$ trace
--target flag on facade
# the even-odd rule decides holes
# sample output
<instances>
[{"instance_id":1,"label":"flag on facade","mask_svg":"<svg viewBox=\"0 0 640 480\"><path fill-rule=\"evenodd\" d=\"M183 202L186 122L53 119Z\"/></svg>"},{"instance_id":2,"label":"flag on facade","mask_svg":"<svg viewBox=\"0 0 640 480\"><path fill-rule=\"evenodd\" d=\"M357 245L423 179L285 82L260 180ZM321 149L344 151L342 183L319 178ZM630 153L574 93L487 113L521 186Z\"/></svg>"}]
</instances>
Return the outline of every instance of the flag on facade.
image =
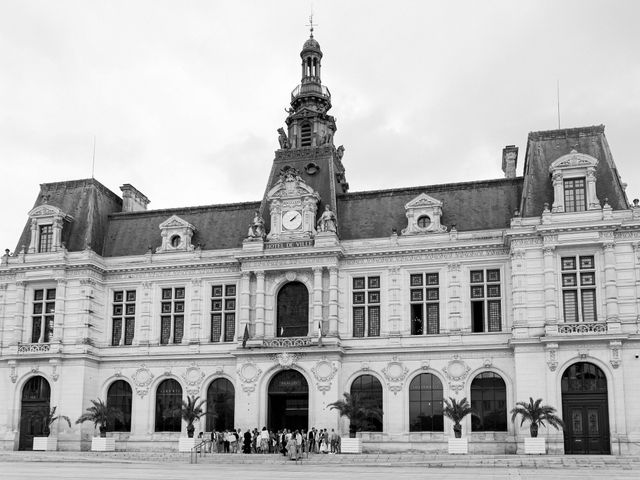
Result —
<instances>
[{"instance_id":1,"label":"flag on facade","mask_svg":"<svg viewBox=\"0 0 640 480\"><path fill-rule=\"evenodd\" d=\"M319 321L318 324L317 328L318 332L318 345L321 346L322 346L322 321Z\"/></svg>"},{"instance_id":2,"label":"flag on facade","mask_svg":"<svg viewBox=\"0 0 640 480\"><path fill-rule=\"evenodd\" d=\"M245 330L244 330L242 346L244 348L246 348L246 344L249 338L250 338L249 335L248 326L249 325L245 324Z\"/></svg>"}]
</instances>

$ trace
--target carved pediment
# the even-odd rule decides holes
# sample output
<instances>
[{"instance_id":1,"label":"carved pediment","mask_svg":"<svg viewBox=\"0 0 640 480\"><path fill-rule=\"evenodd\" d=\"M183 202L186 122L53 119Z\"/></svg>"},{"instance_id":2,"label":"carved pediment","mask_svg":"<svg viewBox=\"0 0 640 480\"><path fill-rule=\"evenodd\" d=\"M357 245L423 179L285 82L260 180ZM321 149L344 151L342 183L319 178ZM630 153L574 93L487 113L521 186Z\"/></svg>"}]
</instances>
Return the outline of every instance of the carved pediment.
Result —
<instances>
[{"instance_id":1,"label":"carved pediment","mask_svg":"<svg viewBox=\"0 0 640 480\"><path fill-rule=\"evenodd\" d=\"M162 244L156 251L156 253L184 251L192 251L194 248L191 242L192 237L196 229L193 225L176 215L172 215L171 217L159 225L159 229L161 230Z\"/></svg>"},{"instance_id":2,"label":"carved pediment","mask_svg":"<svg viewBox=\"0 0 640 480\"><path fill-rule=\"evenodd\" d=\"M36 207L29 211L28 215L30 218L51 217L56 217L63 218L66 220L71 220L71 217L65 213L59 208L52 205L44 204Z\"/></svg>"},{"instance_id":3,"label":"carved pediment","mask_svg":"<svg viewBox=\"0 0 640 480\"><path fill-rule=\"evenodd\" d=\"M556 169L561 169L587 167L595 167L599 164L596 158L586 154L578 153L574 148L570 153L560 157L550 165L549 170L552 174Z\"/></svg>"},{"instance_id":4,"label":"carved pediment","mask_svg":"<svg viewBox=\"0 0 640 480\"><path fill-rule=\"evenodd\" d=\"M408 220L408 224L406 228L402 230L403 235L408 235L434 233L441 233L446 231L446 227L441 225L441 219L443 202L424 193L422 193L405 205L406 215Z\"/></svg>"},{"instance_id":5,"label":"carved pediment","mask_svg":"<svg viewBox=\"0 0 640 480\"><path fill-rule=\"evenodd\" d=\"M160 230L174 228L189 228L195 231L195 227L189 223L182 219L176 215L174 215L159 225Z\"/></svg>"},{"instance_id":6,"label":"carved pediment","mask_svg":"<svg viewBox=\"0 0 640 480\"><path fill-rule=\"evenodd\" d=\"M405 205L405 209L415 208L422 207L442 207L443 203L440 201L424 193L422 193L417 197L409 202Z\"/></svg>"}]
</instances>

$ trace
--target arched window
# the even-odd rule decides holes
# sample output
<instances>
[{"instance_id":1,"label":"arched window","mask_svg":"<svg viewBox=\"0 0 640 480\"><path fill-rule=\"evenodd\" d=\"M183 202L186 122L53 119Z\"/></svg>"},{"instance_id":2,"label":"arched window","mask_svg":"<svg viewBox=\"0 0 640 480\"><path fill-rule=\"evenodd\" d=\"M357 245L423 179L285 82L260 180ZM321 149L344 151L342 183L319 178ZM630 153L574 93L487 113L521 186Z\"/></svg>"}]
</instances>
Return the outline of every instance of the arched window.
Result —
<instances>
[{"instance_id":1,"label":"arched window","mask_svg":"<svg viewBox=\"0 0 640 480\"><path fill-rule=\"evenodd\" d=\"M119 380L112 383L109 388L107 394L107 406L120 410L124 417L123 421L115 419L113 423L108 424L108 430L118 432L131 432L132 390L130 386L125 380Z\"/></svg>"},{"instance_id":2,"label":"arched window","mask_svg":"<svg viewBox=\"0 0 640 480\"><path fill-rule=\"evenodd\" d=\"M182 389L179 383L175 380L171 379L167 379L160 384L157 389L156 394L155 427L156 432L181 432L181 416L175 411L181 407L182 395Z\"/></svg>"},{"instance_id":3,"label":"arched window","mask_svg":"<svg viewBox=\"0 0 640 480\"><path fill-rule=\"evenodd\" d=\"M306 122L301 125L301 147L306 147L311 146L312 127L310 123Z\"/></svg>"},{"instance_id":4,"label":"arched window","mask_svg":"<svg viewBox=\"0 0 640 480\"><path fill-rule=\"evenodd\" d=\"M434 374L420 374L411 381L409 388L409 423L410 431L443 431L443 387L441 382Z\"/></svg>"},{"instance_id":5,"label":"arched window","mask_svg":"<svg viewBox=\"0 0 640 480\"><path fill-rule=\"evenodd\" d=\"M561 387L562 393L607 393L607 380L603 371L597 366L591 363L585 362L582 362L571 365L564 373L561 382Z\"/></svg>"},{"instance_id":6,"label":"arched window","mask_svg":"<svg viewBox=\"0 0 640 480\"><path fill-rule=\"evenodd\" d=\"M48 427L43 420L42 413L50 411L50 403L51 389L47 380L41 376L35 376L28 380L24 386L22 392L19 447L20 450L32 450L33 436L49 435ZM57 428L56 423L53 428Z\"/></svg>"},{"instance_id":7,"label":"arched window","mask_svg":"<svg viewBox=\"0 0 640 480\"><path fill-rule=\"evenodd\" d=\"M474 411L472 415L472 431L507 431L506 387L502 378L498 375L492 372L484 372L475 377L471 385L471 405Z\"/></svg>"},{"instance_id":8,"label":"arched window","mask_svg":"<svg viewBox=\"0 0 640 480\"><path fill-rule=\"evenodd\" d=\"M355 379L351 386L351 390L350 393L352 397L357 397L363 406L368 407L376 407L383 411L383 396L381 383L377 378L371 375L361 375ZM375 418L370 418L370 427L366 431L382 432L382 422Z\"/></svg>"},{"instance_id":9,"label":"arched window","mask_svg":"<svg viewBox=\"0 0 640 480\"><path fill-rule=\"evenodd\" d=\"M291 337L306 336L309 331L309 293L306 286L300 282L290 282L283 286L280 290L277 297L277 329L276 336L281 337Z\"/></svg>"},{"instance_id":10,"label":"arched window","mask_svg":"<svg viewBox=\"0 0 640 480\"><path fill-rule=\"evenodd\" d=\"M220 378L213 381L210 385L207 391L207 410L206 431L213 431L211 430L222 431L234 428L235 390L233 385L228 379Z\"/></svg>"}]
</instances>

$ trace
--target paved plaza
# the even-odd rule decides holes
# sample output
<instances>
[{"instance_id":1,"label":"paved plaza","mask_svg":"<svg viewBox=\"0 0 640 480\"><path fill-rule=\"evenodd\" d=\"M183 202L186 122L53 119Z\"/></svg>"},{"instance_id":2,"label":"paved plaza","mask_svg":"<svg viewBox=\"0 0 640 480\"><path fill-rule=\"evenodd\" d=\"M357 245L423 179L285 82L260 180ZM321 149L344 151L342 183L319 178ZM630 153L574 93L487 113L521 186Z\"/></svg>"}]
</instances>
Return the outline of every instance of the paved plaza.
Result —
<instances>
[{"instance_id":1,"label":"paved plaza","mask_svg":"<svg viewBox=\"0 0 640 480\"><path fill-rule=\"evenodd\" d=\"M285 461L278 456L240 455L210 456L197 464L190 464L187 455L158 456L141 454L131 455L99 455L88 452L56 452L45 454L30 452L1 452L0 457L0 477L4 480L40 479L89 480L114 479L130 480L221 479L238 480L251 479L305 480L320 479L326 480L391 479L395 480L432 478L437 479L564 479L640 479L640 461L626 457L578 457L472 456L443 456L427 461L426 457L399 455L329 456L316 456L298 463Z\"/></svg>"}]
</instances>

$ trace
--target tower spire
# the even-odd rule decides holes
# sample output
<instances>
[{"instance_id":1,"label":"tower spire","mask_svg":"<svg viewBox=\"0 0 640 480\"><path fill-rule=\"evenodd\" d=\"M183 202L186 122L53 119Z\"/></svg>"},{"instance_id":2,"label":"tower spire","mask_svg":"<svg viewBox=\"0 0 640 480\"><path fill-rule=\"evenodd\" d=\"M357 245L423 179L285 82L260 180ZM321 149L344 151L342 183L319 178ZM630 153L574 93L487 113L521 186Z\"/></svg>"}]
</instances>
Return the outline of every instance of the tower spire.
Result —
<instances>
[{"instance_id":1,"label":"tower spire","mask_svg":"<svg viewBox=\"0 0 640 480\"><path fill-rule=\"evenodd\" d=\"M313 23L313 9L309 17L309 24L305 25L310 27L310 38L314 38L313 34L314 30L314 26L318 26L318 25Z\"/></svg>"}]
</instances>

